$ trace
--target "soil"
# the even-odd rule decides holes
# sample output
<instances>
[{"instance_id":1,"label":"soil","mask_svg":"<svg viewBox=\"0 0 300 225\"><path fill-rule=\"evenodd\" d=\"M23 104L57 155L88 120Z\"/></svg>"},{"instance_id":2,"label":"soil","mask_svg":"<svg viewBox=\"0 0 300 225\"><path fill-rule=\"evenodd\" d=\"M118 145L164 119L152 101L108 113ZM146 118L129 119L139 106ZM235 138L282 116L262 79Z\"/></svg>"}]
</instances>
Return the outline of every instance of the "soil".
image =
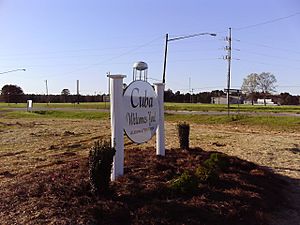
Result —
<instances>
[{"instance_id":1,"label":"soil","mask_svg":"<svg viewBox=\"0 0 300 225\"><path fill-rule=\"evenodd\" d=\"M0 119L0 224L209 224L299 224L300 186L300 150L300 132L283 132L243 126L212 126L191 124L190 151L178 149L176 123L166 123L166 157L155 157L154 140L139 146L132 144L129 140L125 139L125 176L112 184L110 193L100 196L93 195L90 190L88 175L87 157L90 148L95 140L109 137L109 121L65 120L48 120ZM225 152L230 162L228 170L220 172L220 181L215 184L202 184L195 193L188 195L170 191L170 181L186 170L193 172L212 152Z\"/></svg>"}]
</instances>

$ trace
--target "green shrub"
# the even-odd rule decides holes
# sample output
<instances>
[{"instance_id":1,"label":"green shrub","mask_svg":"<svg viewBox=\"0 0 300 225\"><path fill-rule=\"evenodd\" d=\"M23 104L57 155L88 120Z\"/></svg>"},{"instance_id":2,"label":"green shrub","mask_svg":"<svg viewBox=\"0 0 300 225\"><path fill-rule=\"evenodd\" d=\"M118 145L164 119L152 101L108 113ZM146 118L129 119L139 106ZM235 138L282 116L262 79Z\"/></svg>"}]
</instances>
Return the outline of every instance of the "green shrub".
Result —
<instances>
[{"instance_id":1,"label":"green shrub","mask_svg":"<svg viewBox=\"0 0 300 225\"><path fill-rule=\"evenodd\" d=\"M96 141L91 149L89 153L89 174L90 182L92 190L95 194L98 194L107 192L109 188L110 178L113 160L113 156L115 155L115 149L111 147L110 143L106 141Z\"/></svg>"},{"instance_id":2,"label":"green shrub","mask_svg":"<svg viewBox=\"0 0 300 225\"><path fill-rule=\"evenodd\" d=\"M197 168L195 172L195 175L200 183L208 183L212 184L216 183L219 179L219 175L215 169L209 169L203 166L201 166Z\"/></svg>"},{"instance_id":3,"label":"green shrub","mask_svg":"<svg viewBox=\"0 0 300 225\"><path fill-rule=\"evenodd\" d=\"M40 110L38 111L34 111L34 113L41 115L46 115L47 113L47 111Z\"/></svg>"},{"instance_id":4,"label":"green shrub","mask_svg":"<svg viewBox=\"0 0 300 225\"><path fill-rule=\"evenodd\" d=\"M195 193L198 187L198 182L197 177L193 176L195 175L189 173L188 171L184 171L178 178L172 180L170 184L170 186L171 190L177 193L186 194L188 194Z\"/></svg>"},{"instance_id":5,"label":"green shrub","mask_svg":"<svg viewBox=\"0 0 300 225\"><path fill-rule=\"evenodd\" d=\"M189 149L189 137L190 129L190 125L184 122L185 123L179 123L177 124L178 134L180 146L181 149Z\"/></svg>"},{"instance_id":6,"label":"green shrub","mask_svg":"<svg viewBox=\"0 0 300 225\"><path fill-rule=\"evenodd\" d=\"M199 182L203 182L201 183L207 182L211 184L215 183L219 180L219 176L220 172L225 170L228 168L229 164L228 160L221 154L219 153L212 153L208 159L204 161L203 166L198 167L196 170L195 175L199 180Z\"/></svg>"},{"instance_id":7,"label":"green shrub","mask_svg":"<svg viewBox=\"0 0 300 225\"><path fill-rule=\"evenodd\" d=\"M226 169L229 165L229 163L227 159L223 154L217 153L212 153L208 159L204 161L204 166L209 169L218 170L226 170Z\"/></svg>"},{"instance_id":8,"label":"green shrub","mask_svg":"<svg viewBox=\"0 0 300 225\"><path fill-rule=\"evenodd\" d=\"M244 115L234 115L230 117L231 121L235 122L233 121L239 121L246 118Z\"/></svg>"}]
</instances>

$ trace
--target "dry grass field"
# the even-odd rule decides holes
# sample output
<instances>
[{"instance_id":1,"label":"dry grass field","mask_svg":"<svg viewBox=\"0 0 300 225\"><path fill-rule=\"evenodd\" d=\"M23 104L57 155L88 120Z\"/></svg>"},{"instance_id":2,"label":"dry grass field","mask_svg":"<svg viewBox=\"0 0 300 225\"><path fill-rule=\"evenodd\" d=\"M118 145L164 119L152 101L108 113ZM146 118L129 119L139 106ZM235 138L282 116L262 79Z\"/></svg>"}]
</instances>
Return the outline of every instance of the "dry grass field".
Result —
<instances>
[{"instance_id":1,"label":"dry grass field","mask_svg":"<svg viewBox=\"0 0 300 225\"><path fill-rule=\"evenodd\" d=\"M103 138L109 138L110 132L110 124L108 119L96 120L74 119L16 119L0 118L0 192L3 196L8 187L17 186L30 176L42 172L54 170L87 158L89 150L95 140ZM194 148L200 148L206 151L217 151L255 163L281 175L287 182L285 193L291 202L290 206L278 213L271 215L272 224L299 224L300 216L300 130L281 131L256 126L242 125L204 125L191 123L190 146ZM14 210L0 211L0 224L8 224L14 218L17 223L28 223L24 209L21 204ZM178 148L176 122L166 122L166 149ZM155 147L154 137L149 143L137 146L126 139L125 144L126 149ZM37 211L32 214L39 218L39 212ZM34 206L31 210L35 212Z\"/></svg>"}]
</instances>

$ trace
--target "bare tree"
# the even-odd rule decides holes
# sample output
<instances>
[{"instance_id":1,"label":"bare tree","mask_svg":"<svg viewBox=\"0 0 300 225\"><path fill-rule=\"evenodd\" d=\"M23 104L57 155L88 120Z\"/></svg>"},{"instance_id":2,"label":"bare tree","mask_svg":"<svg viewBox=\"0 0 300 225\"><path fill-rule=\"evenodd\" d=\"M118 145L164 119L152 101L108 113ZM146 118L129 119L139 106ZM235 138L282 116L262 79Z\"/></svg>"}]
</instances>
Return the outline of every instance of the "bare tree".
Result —
<instances>
[{"instance_id":1,"label":"bare tree","mask_svg":"<svg viewBox=\"0 0 300 225\"><path fill-rule=\"evenodd\" d=\"M254 95L255 93L258 89L258 79L259 75L256 73L251 73L245 78L244 79L241 89L246 95L250 96L251 102L253 106L254 103Z\"/></svg>"},{"instance_id":2,"label":"bare tree","mask_svg":"<svg viewBox=\"0 0 300 225\"><path fill-rule=\"evenodd\" d=\"M277 81L274 75L268 72L262 72L262 73L258 75L258 80L257 78L258 85L258 89L262 92L264 99L264 104L266 107L266 95L269 93L276 91L275 83L277 82Z\"/></svg>"}]
</instances>

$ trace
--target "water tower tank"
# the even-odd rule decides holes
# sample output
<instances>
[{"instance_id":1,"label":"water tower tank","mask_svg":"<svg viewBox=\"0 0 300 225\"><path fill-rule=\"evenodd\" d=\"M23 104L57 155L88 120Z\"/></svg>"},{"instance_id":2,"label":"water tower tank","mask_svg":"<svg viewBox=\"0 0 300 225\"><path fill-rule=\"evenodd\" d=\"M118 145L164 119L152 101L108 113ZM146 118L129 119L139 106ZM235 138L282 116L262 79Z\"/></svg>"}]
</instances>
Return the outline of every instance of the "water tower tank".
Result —
<instances>
[{"instance_id":1,"label":"water tower tank","mask_svg":"<svg viewBox=\"0 0 300 225\"><path fill-rule=\"evenodd\" d=\"M147 81L147 73L148 67L147 63L143 62L144 61L140 61L135 63L134 62L133 69L133 80L140 80L145 79L143 80Z\"/></svg>"},{"instance_id":2,"label":"water tower tank","mask_svg":"<svg viewBox=\"0 0 300 225\"><path fill-rule=\"evenodd\" d=\"M144 61L141 61L134 63L133 68L139 71L142 71L148 69L148 67L147 63L143 62Z\"/></svg>"}]
</instances>

